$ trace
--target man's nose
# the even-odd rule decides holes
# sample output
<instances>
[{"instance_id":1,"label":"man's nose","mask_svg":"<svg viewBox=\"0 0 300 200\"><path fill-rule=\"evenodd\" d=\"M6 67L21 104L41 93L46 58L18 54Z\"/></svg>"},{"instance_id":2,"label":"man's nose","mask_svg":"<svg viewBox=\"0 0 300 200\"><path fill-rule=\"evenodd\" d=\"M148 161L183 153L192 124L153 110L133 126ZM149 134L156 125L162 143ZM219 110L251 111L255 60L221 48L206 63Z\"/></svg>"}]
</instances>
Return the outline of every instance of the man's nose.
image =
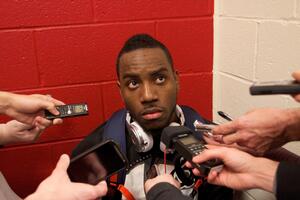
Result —
<instances>
[{"instance_id":1,"label":"man's nose","mask_svg":"<svg viewBox=\"0 0 300 200\"><path fill-rule=\"evenodd\" d=\"M158 98L157 91L155 87L151 86L151 84L144 84L141 91L141 102L149 102L156 101Z\"/></svg>"}]
</instances>

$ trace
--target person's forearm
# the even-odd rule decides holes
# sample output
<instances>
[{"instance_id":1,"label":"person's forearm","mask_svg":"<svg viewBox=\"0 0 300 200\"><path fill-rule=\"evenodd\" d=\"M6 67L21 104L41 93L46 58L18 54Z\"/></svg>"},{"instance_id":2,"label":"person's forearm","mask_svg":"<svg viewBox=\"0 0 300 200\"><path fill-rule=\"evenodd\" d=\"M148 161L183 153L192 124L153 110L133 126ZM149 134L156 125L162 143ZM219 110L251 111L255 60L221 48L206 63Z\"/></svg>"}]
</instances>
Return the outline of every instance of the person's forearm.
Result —
<instances>
[{"instance_id":1,"label":"person's forearm","mask_svg":"<svg viewBox=\"0 0 300 200\"><path fill-rule=\"evenodd\" d=\"M274 192L274 183L276 175L276 173L279 163L275 161L264 158L255 158L255 162L257 166L257 167L251 178L253 178L256 187L254 188L259 188L270 192Z\"/></svg>"},{"instance_id":2,"label":"person's forearm","mask_svg":"<svg viewBox=\"0 0 300 200\"><path fill-rule=\"evenodd\" d=\"M0 124L0 146L4 145L8 142L6 142L7 140L5 132L5 124Z\"/></svg>"},{"instance_id":3,"label":"person's forearm","mask_svg":"<svg viewBox=\"0 0 300 200\"><path fill-rule=\"evenodd\" d=\"M286 137L288 141L296 141L300 140L300 109L287 109L287 118L288 116L287 124L285 132L285 137Z\"/></svg>"},{"instance_id":4,"label":"person's forearm","mask_svg":"<svg viewBox=\"0 0 300 200\"><path fill-rule=\"evenodd\" d=\"M4 92L0 91L0 114L4 114L7 109L9 105L9 101L10 95L8 92Z\"/></svg>"}]
</instances>

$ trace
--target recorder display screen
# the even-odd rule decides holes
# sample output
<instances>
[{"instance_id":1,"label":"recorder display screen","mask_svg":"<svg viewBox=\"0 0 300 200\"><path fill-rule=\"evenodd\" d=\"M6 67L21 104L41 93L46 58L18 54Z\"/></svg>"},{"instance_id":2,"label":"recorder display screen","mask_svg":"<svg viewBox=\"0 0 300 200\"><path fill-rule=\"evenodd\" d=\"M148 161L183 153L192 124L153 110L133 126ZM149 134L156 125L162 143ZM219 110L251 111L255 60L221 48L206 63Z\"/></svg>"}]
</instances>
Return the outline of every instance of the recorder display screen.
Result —
<instances>
[{"instance_id":1,"label":"recorder display screen","mask_svg":"<svg viewBox=\"0 0 300 200\"><path fill-rule=\"evenodd\" d=\"M76 113L84 112L85 110L83 105L75 105L74 110Z\"/></svg>"},{"instance_id":2,"label":"recorder display screen","mask_svg":"<svg viewBox=\"0 0 300 200\"><path fill-rule=\"evenodd\" d=\"M180 138L180 141L185 145L187 145L195 143L199 143L199 139L198 141L195 137L183 137L185 138Z\"/></svg>"}]
</instances>

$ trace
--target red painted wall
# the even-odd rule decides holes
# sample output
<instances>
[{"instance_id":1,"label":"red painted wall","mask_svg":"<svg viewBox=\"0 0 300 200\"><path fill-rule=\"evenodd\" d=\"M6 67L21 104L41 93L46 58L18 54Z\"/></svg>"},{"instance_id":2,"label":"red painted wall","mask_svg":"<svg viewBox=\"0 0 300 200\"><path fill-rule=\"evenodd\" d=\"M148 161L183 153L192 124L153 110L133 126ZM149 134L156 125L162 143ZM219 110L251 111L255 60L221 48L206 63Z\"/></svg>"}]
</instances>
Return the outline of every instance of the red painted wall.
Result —
<instances>
[{"instance_id":1,"label":"red painted wall","mask_svg":"<svg viewBox=\"0 0 300 200\"><path fill-rule=\"evenodd\" d=\"M52 127L46 130L35 144L12 146L0 149L0 170L6 177L10 185L19 195L24 196L34 191L40 181L49 175L61 153L67 153L85 136L111 115L113 111L123 106L115 81L115 60L119 50L126 39L136 33L149 33L165 43L173 55L176 67L180 74L180 90L179 103L193 106L197 110L204 116L210 119L212 114L212 71L213 49L213 0L192 0L188 1L180 0L145 0L141 1L133 0L118 1L104 0L61 0L43 1L34 0L30 1L0 1L0 90L10 91L27 94L36 93L49 94L67 103L87 102L90 109L90 116L65 120L63 125Z\"/></svg>"}]
</instances>

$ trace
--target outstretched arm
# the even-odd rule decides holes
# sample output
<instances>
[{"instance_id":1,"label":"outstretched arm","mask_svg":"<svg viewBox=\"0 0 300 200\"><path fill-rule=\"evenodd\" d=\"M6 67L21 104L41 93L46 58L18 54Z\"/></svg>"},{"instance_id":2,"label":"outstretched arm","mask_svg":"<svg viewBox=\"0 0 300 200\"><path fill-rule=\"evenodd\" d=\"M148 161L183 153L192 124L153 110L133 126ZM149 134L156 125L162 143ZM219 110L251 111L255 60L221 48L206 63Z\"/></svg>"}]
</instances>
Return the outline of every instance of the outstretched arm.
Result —
<instances>
[{"instance_id":1,"label":"outstretched arm","mask_svg":"<svg viewBox=\"0 0 300 200\"><path fill-rule=\"evenodd\" d=\"M62 119L47 120L44 116L44 110L46 109L55 114L59 114L55 106L63 104L63 102L57 100L49 96L45 95L22 95L6 92L0 92L0 114L5 114L15 119L5 124L0 124L0 145L18 142L30 142L35 140L40 134L44 129L53 124L58 124L62 123Z\"/></svg>"}]
</instances>

